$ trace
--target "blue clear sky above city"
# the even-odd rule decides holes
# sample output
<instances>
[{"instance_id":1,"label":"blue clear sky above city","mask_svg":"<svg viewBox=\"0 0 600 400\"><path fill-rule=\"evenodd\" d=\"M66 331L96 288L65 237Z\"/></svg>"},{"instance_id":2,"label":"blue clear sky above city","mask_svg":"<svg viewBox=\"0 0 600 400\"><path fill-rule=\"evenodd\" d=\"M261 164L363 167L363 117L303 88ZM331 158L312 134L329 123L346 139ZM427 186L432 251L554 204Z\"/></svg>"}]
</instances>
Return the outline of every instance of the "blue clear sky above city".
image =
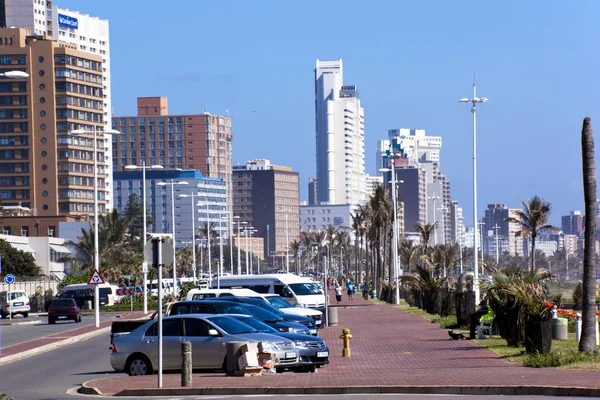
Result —
<instances>
[{"instance_id":1,"label":"blue clear sky above city","mask_svg":"<svg viewBox=\"0 0 600 400\"><path fill-rule=\"evenodd\" d=\"M475 72L479 95L491 99L478 110L478 172L480 217L488 203L502 203L518 208L520 199L538 195L554 205L553 223L560 224L559 216L583 207L580 137L582 118L589 116L600 134L600 54L597 41L600 36L600 1L516 1L490 2L474 1L312 1L203 1L107 0L99 1L61 0L56 4L110 20L113 115L135 115L137 96L168 96L170 113L202 112L206 106L211 113L222 114L229 108L235 136L233 151L234 163L244 163L247 159L268 158L274 163L292 167L301 174L301 199L306 200L308 178L315 175L314 70L316 60L344 59L344 84L357 84L365 112L365 140L367 173L375 174L375 145L392 128L419 128L444 139L440 165L451 182L451 196L463 206L466 225L472 224L472 119L469 106L456 100L472 95L472 81Z\"/></svg>"}]
</instances>

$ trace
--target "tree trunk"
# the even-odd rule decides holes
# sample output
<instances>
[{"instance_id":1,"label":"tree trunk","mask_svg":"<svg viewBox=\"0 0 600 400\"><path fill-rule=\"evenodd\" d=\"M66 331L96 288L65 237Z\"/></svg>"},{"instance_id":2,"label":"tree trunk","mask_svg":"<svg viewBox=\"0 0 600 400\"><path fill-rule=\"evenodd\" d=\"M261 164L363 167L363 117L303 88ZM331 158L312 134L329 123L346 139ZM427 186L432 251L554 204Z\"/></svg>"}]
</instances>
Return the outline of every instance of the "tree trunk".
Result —
<instances>
[{"instance_id":1,"label":"tree trunk","mask_svg":"<svg viewBox=\"0 0 600 400\"><path fill-rule=\"evenodd\" d=\"M535 248L536 236L535 231L532 235L532 243L531 250L532 254L531 261L531 271L532 273L535 272Z\"/></svg>"},{"instance_id":2,"label":"tree trunk","mask_svg":"<svg viewBox=\"0 0 600 400\"><path fill-rule=\"evenodd\" d=\"M579 352L591 352L596 350L596 340L595 336L596 328L595 286L596 270L596 225L595 216L597 195L594 141L590 118L586 117L583 122L582 135L583 183L585 206L584 247L583 270L583 291L582 314L582 329L579 347Z\"/></svg>"}]
</instances>

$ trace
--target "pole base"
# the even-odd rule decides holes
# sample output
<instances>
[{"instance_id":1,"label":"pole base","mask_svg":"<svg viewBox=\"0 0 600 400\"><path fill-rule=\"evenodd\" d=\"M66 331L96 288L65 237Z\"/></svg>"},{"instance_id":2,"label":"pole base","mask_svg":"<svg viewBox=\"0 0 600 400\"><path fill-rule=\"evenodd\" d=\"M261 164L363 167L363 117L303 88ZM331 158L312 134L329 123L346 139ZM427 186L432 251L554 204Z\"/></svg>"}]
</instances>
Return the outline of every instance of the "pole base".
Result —
<instances>
[{"instance_id":1,"label":"pole base","mask_svg":"<svg viewBox=\"0 0 600 400\"><path fill-rule=\"evenodd\" d=\"M343 349L342 353L342 357L351 357L351 350L349 349Z\"/></svg>"}]
</instances>

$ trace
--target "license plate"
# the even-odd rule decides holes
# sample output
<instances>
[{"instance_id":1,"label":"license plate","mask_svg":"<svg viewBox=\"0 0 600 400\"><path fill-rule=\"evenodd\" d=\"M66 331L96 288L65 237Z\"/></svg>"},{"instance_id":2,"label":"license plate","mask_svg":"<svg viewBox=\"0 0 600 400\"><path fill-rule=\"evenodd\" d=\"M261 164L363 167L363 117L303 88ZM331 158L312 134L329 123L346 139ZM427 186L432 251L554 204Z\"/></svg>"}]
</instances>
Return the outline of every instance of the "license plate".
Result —
<instances>
[{"instance_id":1,"label":"license plate","mask_svg":"<svg viewBox=\"0 0 600 400\"><path fill-rule=\"evenodd\" d=\"M60 316L57 318L61 319L65 319L68 317L66 316Z\"/></svg>"},{"instance_id":2,"label":"license plate","mask_svg":"<svg viewBox=\"0 0 600 400\"><path fill-rule=\"evenodd\" d=\"M322 323L322 321L320 320L316 320L315 323L317 325L321 325Z\"/></svg>"},{"instance_id":3,"label":"license plate","mask_svg":"<svg viewBox=\"0 0 600 400\"><path fill-rule=\"evenodd\" d=\"M14 305L12 306L23 306L23 302L16 302L12 304Z\"/></svg>"},{"instance_id":4,"label":"license plate","mask_svg":"<svg viewBox=\"0 0 600 400\"><path fill-rule=\"evenodd\" d=\"M285 354L285 358L295 358L297 357L297 353L295 352L286 352Z\"/></svg>"},{"instance_id":5,"label":"license plate","mask_svg":"<svg viewBox=\"0 0 600 400\"><path fill-rule=\"evenodd\" d=\"M317 357L319 358L328 357L329 355L329 353L327 352L317 352Z\"/></svg>"}]
</instances>

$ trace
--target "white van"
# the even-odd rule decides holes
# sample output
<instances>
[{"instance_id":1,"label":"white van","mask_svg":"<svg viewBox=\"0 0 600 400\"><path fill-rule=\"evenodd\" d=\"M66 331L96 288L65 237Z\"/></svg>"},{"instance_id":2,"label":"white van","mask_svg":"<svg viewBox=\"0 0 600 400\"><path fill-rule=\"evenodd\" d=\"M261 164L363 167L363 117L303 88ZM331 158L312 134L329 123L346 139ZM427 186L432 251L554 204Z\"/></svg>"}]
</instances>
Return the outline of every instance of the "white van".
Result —
<instances>
[{"instance_id":1,"label":"white van","mask_svg":"<svg viewBox=\"0 0 600 400\"><path fill-rule=\"evenodd\" d=\"M242 275L224 276L220 278L220 288L242 288L249 289L260 294L276 294L286 299L291 303L299 306L324 312L325 304L325 295L320 285L309 278L299 276L292 274L266 274L262 275ZM213 281L213 287L217 284Z\"/></svg>"},{"instance_id":2,"label":"white van","mask_svg":"<svg viewBox=\"0 0 600 400\"><path fill-rule=\"evenodd\" d=\"M84 292L92 291L91 297L93 295L94 287L98 285L99 293L99 299L100 305L104 305L111 306L116 304L120 298L116 292L119 287L108 283L102 284L74 284L68 285L59 290L57 297L80 297L82 298L87 296Z\"/></svg>"},{"instance_id":3,"label":"white van","mask_svg":"<svg viewBox=\"0 0 600 400\"><path fill-rule=\"evenodd\" d=\"M254 297L259 294L252 290L239 288L237 289L191 289L187 295L186 300L198 300L210 298L230 296L250 297Z\"/></svg>"}]
</instances>

